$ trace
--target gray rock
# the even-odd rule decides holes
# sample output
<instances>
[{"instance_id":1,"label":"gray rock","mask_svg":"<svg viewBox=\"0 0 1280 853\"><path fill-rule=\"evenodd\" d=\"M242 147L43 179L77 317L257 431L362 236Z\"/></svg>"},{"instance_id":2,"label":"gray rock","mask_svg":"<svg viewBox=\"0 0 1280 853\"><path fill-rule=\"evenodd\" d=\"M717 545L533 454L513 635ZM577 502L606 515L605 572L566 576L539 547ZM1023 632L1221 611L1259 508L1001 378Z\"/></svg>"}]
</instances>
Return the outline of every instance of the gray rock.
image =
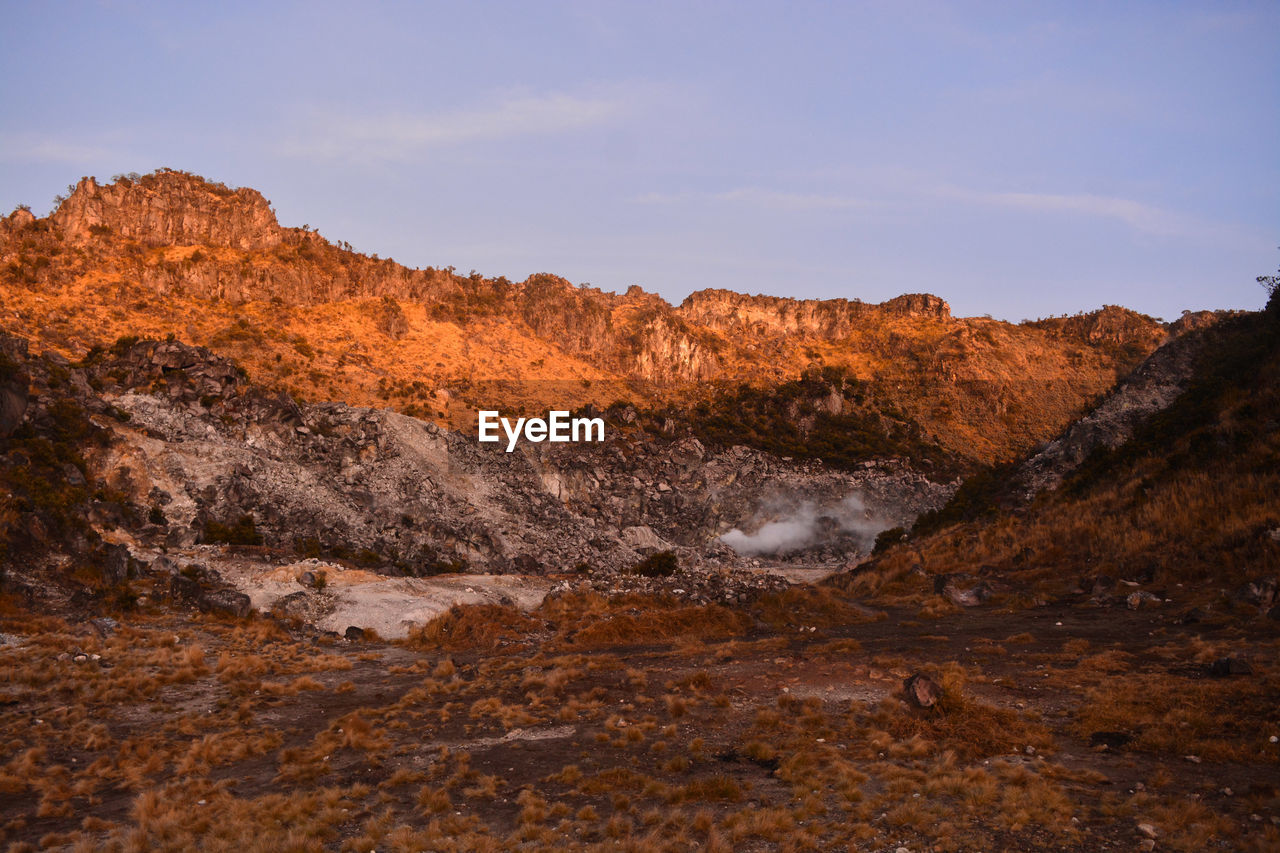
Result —
<instances>
[{"instance_id":1,"label":"gray rock","mask_svg":"<svg viewBox=\"0 0 1280 853\"><path fill-rule=\"evenodd\" d=\"M114 634L120 625L117 620L107 617L100 617L89 620L89 624L101 637L106 638Z\"/></svg>"},{"instance_id":2,"label":"gray rock","mask_svg":"<svg viewBox=\"0 0 1280 853\"><path fill-rule=\"evenodd\" d=\"M1159 607L1163 604L1163 600L1158 596L1146 591L1138 591L1130 594L1126 598L1126 603L1129 610L1138 610L1142 608Z\"/></svg>"},{"instance_id":3,"label":"gray rock","mask_svg":"<svg viewBox=\"0 0 1280 853\"><path fill-rule=\"evenodd\" d=\"M1233 597L1242 602L1253 605L1264 611L1272 607L1276 600L1277 592L1280 587L1280 581L1275 576L1271 576L1250 582L1236 590Z\"/></svg>"},{"instance_id":4,"label":"gray rock","mask_svg":"<svg viewBox=\"0 0 1280 853\"><path fill-rule=\"evenodd\" d=\"M192 603L196 602L200 596L202 591L200 584L194 579L180 573L172 576L170 583L170 595L176 601Z\"/></svg>"},{"instance_id":5,"label":"gray rock","mask_svg":"<svg viewBox=\"0 0 1280 853\"><path fill-rule=\"evenodd\" d=\"M1015 476L1022 499L1029 500L1039 492L1055 488L1098 447L1115 448L1127 441L1141 424L1174 401L1189 386L1204 338L1197 335L1180 335L1161 346L1120 383L1104 401L1085 416L1074 422L1060 435L1022 465Z\"/></svg>"},{"instance_id":6,"label":"gray rock","mask_svg":"<svg viewBox=\"0 0 1280 853\"><path fill-rule=\"evenodd\" d=\"M925 708L934 707L943 694L942 687L926 675L917 673L904 680L903 686L905 695L909 701L918 707Z\"/></svg>"},{"instance_id":7,"label":"gray rock","mask_svg":"<svg viewBox=\"0 0 1280 853\"><path fill-rule=\"evenodd\" d=\"M122 544L105 546L102 567L103 580L110 584L118 584L135 574L134 564L127 546Z\"/></svg>"},{"instance_id":8,"label":"gray rock","mask_svg":"<svg viewBox=\"0 0 1280 853\"><path fill-rule=\"evenodd\" d=\"M131 459L132 478L118 488L143 508L162 506L167 527L132 531L142 545L179 550L194 546L207 518L229 523L250 514L268 547L343 546L350 554L377 553L388 572L507 571L535 574L587 566L604 571L625 570L647 551L675 551L684 567L743 566L748 563L716 539L731 528L752 529L806 505L825 520L815 528L821 535L792 554L769 555L762 561L834 566L850 563L870 545L840 533L829 511L855 492L888 524L906 524L921 511L940 507L958 484L931 482L900 460L881 460L871 467L839 472L812 461L786 461L751 448L708 449L692 438L639 440L619 435L600 445L524 445L516 453L478 444L474 435L453 432L392 412L328 403L300 406L290 397L250 386L232 363L207 350L174 342L143 341L84 367L67 366L73 378L58 393L72 393L87 411L120 410L129 419L101 418L120 457ZM698 584L676 579L690 601L748 600L765 589L739 579ZM94 518L103 527L128 525L122 512ZM191 601L196 593L177 581L170 591ZM152 572L174 576L177 566L155 561ZM198 586L214 587L211 579L198 578ZM612 583L592 574L590 583Z\"/></svg>"},{"instance_id":9,"label":"gray rock","mask_svg":"<svg viewBox=\"0 0 1280 853\"><path fill-rule=\"evenodd\" d=\"M236 618L245 618L251 610L251 601L248 595L231 589L216 589L203 591L196 600L197 605L202 611L230 616Z\"/></svg>"},{"instance_id":10,"label":"gray rock","mask_svg":"<svg viewBox=\"0 0 1280 853\"><path fill-rule=\"evenodd\" d=\"M944 596L954 604L961 607L974 607L986 603L992 596L992 589L989 584L964 573L938 575L934 581L934 588L936 592Z\"/></svg>"},{"instance_id":11,"label":"gray rock","mask_svg":"<svg viewBox=\"0 0 1280 853\"><path fill-rule=\"evenodd\" d=\"M1253 669L1247 660L1229 656L1218 659L1211 663L1208 669L1209 674L1214 677L1228 677L1238 675L1248 675L1253 673Z\"/></svg>"},{"instance_id":12,"label":"gray rock","mask_svg":"<svg viewBox=\"0 0 1280 853\"><path fill-rule=\"evenodd\" d=\"M272 606L273 611L282 615L297 618L304 618L309 615L310 596L305 591L298 591L278 599Z\"/></svg>"}]
</instances>

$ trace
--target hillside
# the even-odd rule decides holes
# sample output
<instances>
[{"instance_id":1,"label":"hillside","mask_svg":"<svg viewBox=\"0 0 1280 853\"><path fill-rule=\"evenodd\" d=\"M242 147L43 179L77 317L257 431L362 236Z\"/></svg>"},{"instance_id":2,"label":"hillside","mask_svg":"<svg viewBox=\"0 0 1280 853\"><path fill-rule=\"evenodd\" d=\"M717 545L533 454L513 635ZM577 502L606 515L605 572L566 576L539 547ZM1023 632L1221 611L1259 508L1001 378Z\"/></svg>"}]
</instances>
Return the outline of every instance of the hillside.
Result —
<instances>
[{"instance_id":1,"label":"hillside","mask_svg":"<svg viewBox=\"0 0 1280 853\"><path fill-rule=\"evenodd\" d=\"M168 171L100 186L86 178L48 219L19 210L0 223L0 672L0 841L12 850L844 850L1274 850L1280 847L1277 578L1280 558L1280 298L1264 313L1190 315L1168 327L1120 308L1020 325L954 317L938 297L912 294L877 305L699 292L677 307L637 288L618 296L540 275L521 283L404 268L277 224L262 196ZM476 441L467 414L479 404L597 407L610 428L600 445L524 444L511 453Z\"/></svg>"},{"instance_id":2,"label":"hillside","mask_svg":"<svg viewBox=\"0 0 1280 853\"><path fill-rule=\"evenodd\" d=\"M540 273L520 282L434 268L414 269L358 252L308 229L279 226L267 201L253 189L232 189L183 172L163 170L146 176L120 176L110 185L83 178L47 219L21 208L0 222L0 327L74 360L123 336L163 338L170 334L236 359L256 381L306 399L389 407L457 428L470 426L478 406L529 411L628 402L651 412L701 401L713 407L698 423L684 425L695 435L731 437L702 423L733 403L743 383L764 396L811 370L833 369L860 384L858 393L828 395L835 405L833 429L875 433L870 444L909 453L931 445L962 468L1013 456L1056 433L1168 336L1161 323L1121 308L1018 325L981 318L954 318L943 299L919 293L872 305L854 300L796 300L705 289L675 306L637 287L616 295ZM741 444L764 429L758 424L742 431Z\"/></svg>"},{"instance_id":3,"label":"hillside","mask_svg":"<svg viewBox=\"0 0 1280 853\"><path fill-rule=\"evenodd\" d=\"M942 499L943 489L907 468L885 463L856 475L749 450L708 451L693 439L615 440L588 453L485 453L469 438L389 411L303 403L255 386L227 359L177 341L123 342L75 364L0 335L0 547L8 558L1 578L0 839L15 848L109 849L782 850L1275 850L1280 838L1275 709L1280 692L1276 608L1280 305L1267 314L1232 317L1178 339L1185 349L1151 360L1093 413L1121 411L1156 387L1184 389L1117 432L1109 415L1067 443L1095 448L1059 471L1062 483L1018 510L1026 480L997 479L989 492L966 487L950 507L966 519L892 546L875 561L811 587L812 569L748 559L705 537L767 505L779 484L811 496L810 531L830 537L807 555L837 569L865 545L867 519L851 493L896 501L899 524Z\"/></svg>"},{"instance_id":4,"label":"hillside","mask_svg":"<svg viewBox=\"0 0 1280 853\"><path fill-rule=\"evenodd\" d=\"M1023 601L1054 600L1082 592L1105 604L1113 596L1147 592L1185 611L1198 606L1224 619L1246 598L1268 610L1280 570L1280 363L1280 300L1274 294L1265 312L1232 316L1187 334L1155 353L1104 401L1048 445L1019 463L998 467L968 481L946 507L919 520L909 542L893 547L849 584L928 596L934 579L980 567L980 574L1019 591Z\"/></svg>"}]
</instances>

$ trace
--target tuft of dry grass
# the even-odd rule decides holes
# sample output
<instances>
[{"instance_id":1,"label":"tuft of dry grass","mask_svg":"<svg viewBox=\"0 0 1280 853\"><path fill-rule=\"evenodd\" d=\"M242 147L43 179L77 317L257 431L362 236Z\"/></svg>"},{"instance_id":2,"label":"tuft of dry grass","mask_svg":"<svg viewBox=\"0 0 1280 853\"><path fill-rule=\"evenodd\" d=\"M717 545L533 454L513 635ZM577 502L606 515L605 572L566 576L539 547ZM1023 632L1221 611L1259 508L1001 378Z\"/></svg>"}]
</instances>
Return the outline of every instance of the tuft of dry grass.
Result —
<instances>
[{"instance_id":1,"label":"tuft of dry grass","mask_svg":"<svg viewBox=\"0 0 1280 853\"><path fill-rule=\"evenodd\" d=\"M719 605L690 606L682 600L671 596L626 595L607 598L595 593L575 593L548 599L537 611L558 625L556 642L575 649L591 649L622 645L651 644L659 637L664 641L726 639L745 633L754 624L747 614Z\"/></svg>"},{"instance_id":2,"label":"tuft of dry grass","mask_svg":"<svg viewBox=\"0 0 1280 853\"><path fill-rule=\"evenodd\" d=\"M836 587L827 585L811 586L794 586L779 592L766 594L753 603L751 610L758 619L773 628L782 629L800 626L813 627L826 627L848 625L885 619L887 614L866 608L844 594Z\"/></svg>"},{"instance_id":3,"label":"tuft of dry grass","mask_svg":"<svg viewBox=\"0 0 1280 853\"><path fill-rule=\"evenodd\" d=\"M413 648L448 650L484 649L494 651L515 646L529 640L532 635L542 630L542 623L513 607L486 605L456 605L445 613L411 632L406 644Z\"/></svg>"}]
</instances>

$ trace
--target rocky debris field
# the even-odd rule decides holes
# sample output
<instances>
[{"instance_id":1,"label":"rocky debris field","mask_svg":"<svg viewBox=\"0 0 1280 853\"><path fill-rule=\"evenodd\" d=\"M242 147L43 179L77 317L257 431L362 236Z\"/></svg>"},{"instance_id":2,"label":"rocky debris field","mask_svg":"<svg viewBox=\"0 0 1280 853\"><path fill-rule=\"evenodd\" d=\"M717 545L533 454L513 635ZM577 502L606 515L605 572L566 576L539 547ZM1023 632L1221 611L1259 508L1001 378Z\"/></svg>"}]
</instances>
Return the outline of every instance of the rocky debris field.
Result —
<instances>
[{"instance_id":1,"label":"rocky debris field","mask_svg":"<svg viewBox=\"0 0 1280 853\"><path fill-rule=\"evenodd\" d=\"M36 422L66 399L88 411L107 439L87 459L86 476L134 504L144 519L123 519L121 537L150 548L184 548L199 543L262 544L310 556L347 560L385 574L422 576L455 571L531 574L625 568L657 551L675 551L684 565L733 565L739 558L717 538L733 528L751 529L802 510L818 513L855 495L868 531L901 524L944 501L956 485L932 482L900 460L871 460L857 472L836 471L743 448L708 449L695 440L633 441L622 433L599 445L523 445L514 453L394 412L328 403L307 405L255 388L233 364L203 349L171 341L126 343L74 365L55 357L26 359L36 392L29 409ZM812 538L780 557L839 566L867 551L875 532L852 535L817 518Z\"/></svg>"},{"instance_id":2,"label":"rocky debris field","mask_svg":"<svg viewBox=\"0 0 1280 853\"><path fill-rule=\"evenodd\" d=\"M647 576L628 570L595 569L572 575L534 575L455 573L423 577L391 576L318 558L299 559L269 553L268 549L205 545L171 549L163 554L139 547L111 546L121 578L148 579L161 600L179 607L232 618L245 618L252 613L292 621L328 636L373 636L400 640L456 606L494 605L532 612L550 597L592 592L609 598L623 596L657 597L694 606L709 604L748 605L764 594L782 592L796 583L784 575L788 568L747 570L707 567L673 567L669 575Z\"/></svg>"}]
</instances>

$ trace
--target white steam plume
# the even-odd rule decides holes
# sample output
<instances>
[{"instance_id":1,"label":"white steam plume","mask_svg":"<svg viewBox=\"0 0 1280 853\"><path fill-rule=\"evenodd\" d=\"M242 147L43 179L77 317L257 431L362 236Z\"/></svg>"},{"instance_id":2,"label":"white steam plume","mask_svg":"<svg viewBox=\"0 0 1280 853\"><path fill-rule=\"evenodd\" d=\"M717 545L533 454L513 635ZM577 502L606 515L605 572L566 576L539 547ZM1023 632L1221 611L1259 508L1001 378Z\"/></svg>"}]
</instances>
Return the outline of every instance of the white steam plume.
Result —
<instances>
[{"instance_id":1,"label":"white steam plume","mask_svg":"<svg viewBox=\"0 0 1280 853\"><path fill-rule=\"evenodd\" d=\"M867 508L860 494L854 493L835 504L817 508L812 502L806 501L780 517L766 522L750 534L736 527L721 536L720 540L739 553L752 556L784 554L802 550L818 543L822 533L822 520L831 519L840 533L856 536L861 550L869 550L877 534L892 525L874 516Z\"/></svg>"}]
</instances>

